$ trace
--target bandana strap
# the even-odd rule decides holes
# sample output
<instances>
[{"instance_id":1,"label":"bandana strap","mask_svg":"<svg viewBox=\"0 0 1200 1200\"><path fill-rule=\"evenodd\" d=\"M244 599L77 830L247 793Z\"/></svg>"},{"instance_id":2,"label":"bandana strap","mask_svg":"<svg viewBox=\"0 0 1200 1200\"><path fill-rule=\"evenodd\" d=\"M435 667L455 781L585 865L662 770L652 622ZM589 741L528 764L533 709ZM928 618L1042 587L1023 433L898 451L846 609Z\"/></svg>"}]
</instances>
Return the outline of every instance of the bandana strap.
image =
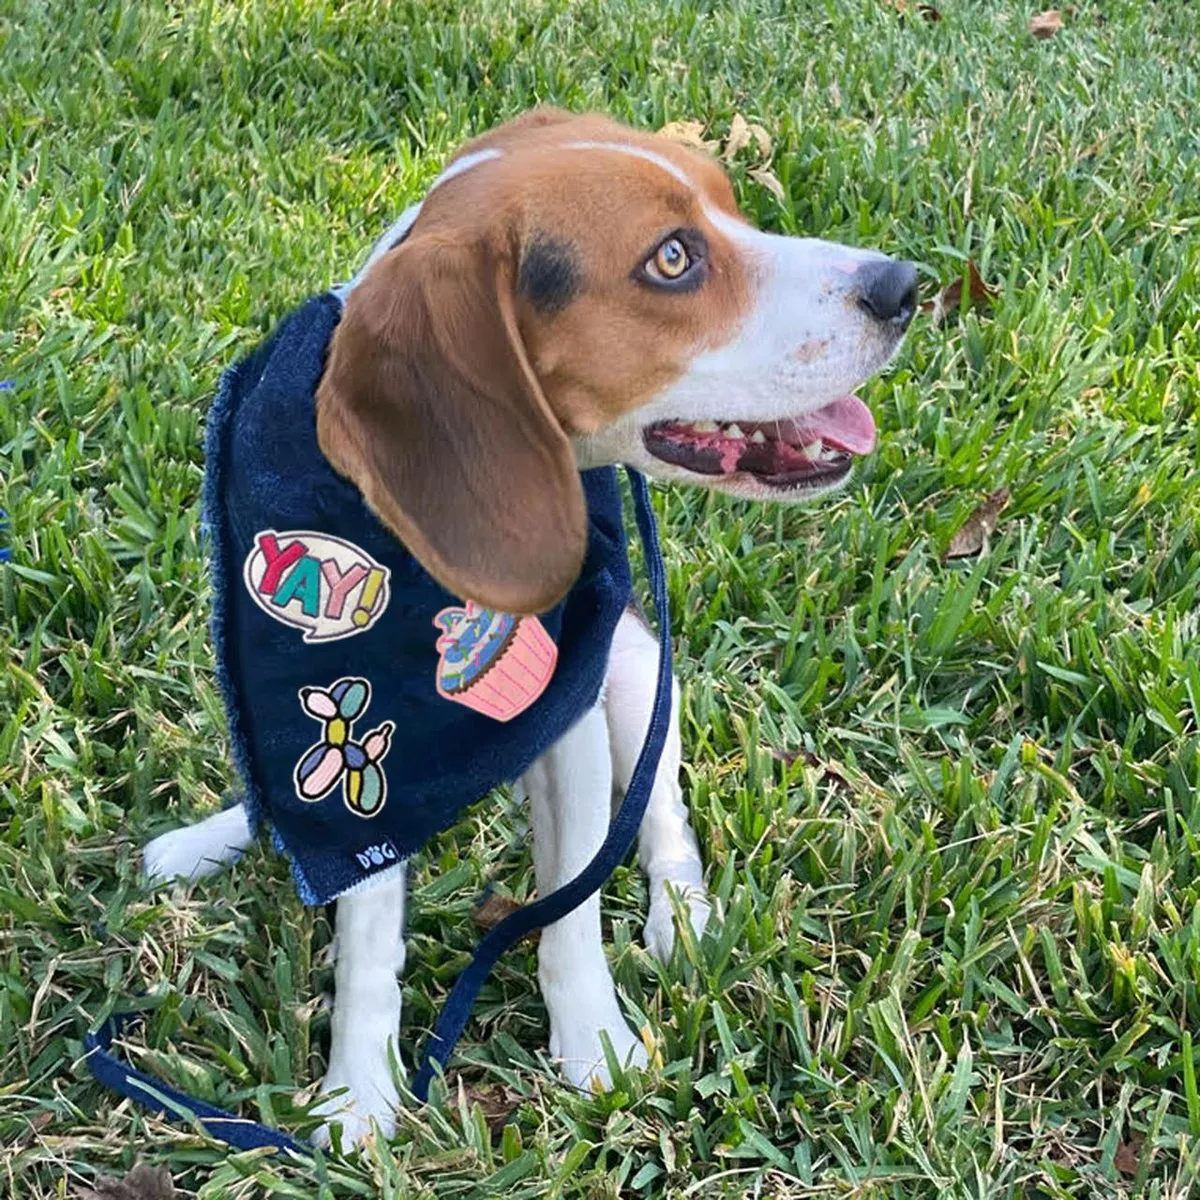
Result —
<instances>
[{"instance_id":1,"label":"bandana strap","mask_svg":"<svg viewBox=\"0 0 1200 1200\"><path fill-rule=\"evenodd\" d=\"M121 1061L111 1053L111 1042L143 1015L134 1011L111 1015L96 1031L85 1035L85 1064L98 1082L156 1114L193 1126L199 1124L208 1136L240 1150L251 1150L269 1147L303 1157L312 1157L313 1151L311 1147L270 1126L234 1115L204 1101L189 1095L153 1076Z\"/></svg>"}]
</instances>

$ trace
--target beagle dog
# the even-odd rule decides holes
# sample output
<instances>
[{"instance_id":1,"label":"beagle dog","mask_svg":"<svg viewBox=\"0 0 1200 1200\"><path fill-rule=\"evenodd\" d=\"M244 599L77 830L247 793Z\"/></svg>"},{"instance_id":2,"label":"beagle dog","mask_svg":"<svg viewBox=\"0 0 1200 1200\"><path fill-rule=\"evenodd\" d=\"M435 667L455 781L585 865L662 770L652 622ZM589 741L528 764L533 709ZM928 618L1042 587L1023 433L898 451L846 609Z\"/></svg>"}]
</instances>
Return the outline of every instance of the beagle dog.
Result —
<instances>
[{"instance_id":1,"label":"beagle dog","mask_svg":"<svg viewBox=\"0 0 1200 1200\"><path fill-rule=\"evenodd\" d=\"M450 592L509 613L540 613L566 595L580 571L587 537L581 470L622 463L665 481L715 488L749 500L805 501L842 486L876 439L872 415L852 391L895 354L916 307L916 268L870 250L758 231L740 215L726 173L706 154L598 117L539 108L469 143L378 243L349 285L316 396L319 449L428 573ZM531 806L536 884L545 896L576 876L604 840L614 795L626 787L646 733L655 687L657 644L632 611L616 625L600 700L518 781ZM377 1126L390 1135L398 1096L389 1063L399 1030L405 889L402 869L339 899L336 914L336 998L323 1112L353 1144ZM540 936L539 981L549 1017L549 1051L571 1085L603 1085L607 1080L602 1033L625 1063L645 1064L646 1051L623 1017L602 945L599 897L595 895ZM709 918L701 858L681 792L677 684L670 733L639 836L639 861L650 882L645 945L665 960L674 939L672 892L681 898L698 934ZM150 842L144 857L150 879L199 878L236 859L252 839L245 809L238 806ZM498 499L486 508L465 499L482 493Z\"/></svg>"}]
</instances>

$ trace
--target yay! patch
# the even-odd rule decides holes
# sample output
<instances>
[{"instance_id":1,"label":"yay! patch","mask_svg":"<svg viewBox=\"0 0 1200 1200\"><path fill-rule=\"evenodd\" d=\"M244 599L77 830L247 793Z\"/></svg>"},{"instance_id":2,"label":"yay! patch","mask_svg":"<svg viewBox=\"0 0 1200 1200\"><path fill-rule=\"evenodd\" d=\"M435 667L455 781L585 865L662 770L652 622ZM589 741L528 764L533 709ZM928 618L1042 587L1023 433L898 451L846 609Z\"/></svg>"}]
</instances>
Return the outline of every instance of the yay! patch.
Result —
<instances>
[{"instance_id":1,"label":"yay! patch","mask_svg":"<svg viewBox=\"0 0 1200 1200\"><path fill-rule=\"evenodd\" d=\"M274 619L303 630L306 643L337 640L367 631L384 612L389 598L389 571L353 543L325 534L308 531L286 531L264 530L255 535L255 547L246 558L243 575L245 584L256 604Z\"/></svg>"}]
</instances>

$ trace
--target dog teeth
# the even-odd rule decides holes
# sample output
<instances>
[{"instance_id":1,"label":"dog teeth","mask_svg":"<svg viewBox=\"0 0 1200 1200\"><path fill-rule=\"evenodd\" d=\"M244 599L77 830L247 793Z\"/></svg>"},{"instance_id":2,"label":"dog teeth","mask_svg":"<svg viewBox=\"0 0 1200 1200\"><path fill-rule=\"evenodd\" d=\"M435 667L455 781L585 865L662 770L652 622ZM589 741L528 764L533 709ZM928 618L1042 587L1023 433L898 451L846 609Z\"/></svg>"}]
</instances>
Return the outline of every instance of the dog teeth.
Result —
<instances>
[{"instance_id":1,"label":"dog teeth","mask_svg":"<svg viewBox=\"0 0 1200 1200\"><path fill-rule=\"evenodd\" d=\"M715 421L707 420L693 422L693 427L696 432L703 433L714 433L718 431L718 426Z\"/></svg>"},{"instance_id":2,"label":"dog teeth","mask_svg":"<svg viewBox=\"0 0 1200 1200\"><path fill-rule=\"evenodd\" d=\"M765 443L767 439L761 429L756 429L750 437L750 441L757 444L761 444Z\"/></svg>"},{"instance_id":3,"label":"dog teeth","mask_svg":"<svg viewBox=\"0 0 1200 1200\"><path fill-rule=\"evenodd\" d=\"M820 460L823 447L822 441L816 440L805 445L801 448L800 453L811 460Z\"/></svg>"},{"instance_id":4,"label":"dog teeth","mask_svg":"<svg viewBox=\"0 0 1200 1200\"><path fill-rule=\"evenodd\" d=\"M745 435L739 426L735 423L728 425L726 431L726 435L732 438L739 439L744 439Z\"/></svg>"}]
</instances>

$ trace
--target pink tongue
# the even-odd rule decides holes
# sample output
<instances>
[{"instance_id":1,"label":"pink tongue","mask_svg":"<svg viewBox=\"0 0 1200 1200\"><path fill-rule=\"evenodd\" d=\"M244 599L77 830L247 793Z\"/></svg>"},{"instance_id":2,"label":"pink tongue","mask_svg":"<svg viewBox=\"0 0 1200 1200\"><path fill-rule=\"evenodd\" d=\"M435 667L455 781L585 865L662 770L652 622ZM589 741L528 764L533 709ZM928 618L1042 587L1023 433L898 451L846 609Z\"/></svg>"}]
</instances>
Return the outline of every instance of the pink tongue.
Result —
<instances>
[{"instance_id":1,"label":"pink tongue","mask_svg":"<svg viewBox=\"0 0 1200 1200\"><path fill-rule=\"evenodd\" d=\"M828 445L856 455L868 454L873 450L876 438L876 428L871 412L857 396L846 395L819 409L805 415L797 421L791 422L792 430L788 430L785 422L783 428L788 441L792 441L794 433L798 445L819 438Z\"/></svg>"}]
</instances>

